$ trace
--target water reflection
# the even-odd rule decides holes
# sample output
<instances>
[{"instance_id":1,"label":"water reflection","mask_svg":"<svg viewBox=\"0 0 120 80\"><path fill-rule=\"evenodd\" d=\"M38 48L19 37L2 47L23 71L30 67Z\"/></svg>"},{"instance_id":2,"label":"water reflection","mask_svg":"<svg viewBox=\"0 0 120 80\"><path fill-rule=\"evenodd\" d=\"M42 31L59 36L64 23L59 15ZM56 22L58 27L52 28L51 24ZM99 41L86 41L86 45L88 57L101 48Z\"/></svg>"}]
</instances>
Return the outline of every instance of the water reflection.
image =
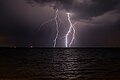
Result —
<instances>
[{"instance_id":1,"label":"water reflection","mask_svg":"<svg viewBox=\"0 0 120 80\"><path fill-rule=\"evenodd\" d=\"M74 79L80 76L82 76L78 74L78 70L79 68L78 67L79 65L78 60L78 56L79 58L78 54L74 53L77 52L73 49L70 50L68 49L64 50L60 51L62 50L56 50L55 53L57 54L55 54L53 59L55 60L52 62L55 62L55 64L53 64L55 69L56 69L57 76L55 77L59 78ZM60 52L62 53L59 53Z\"/></svg>"},{"instance_id":2,"label":"water reflection","mask_svg":"<svg viewBox=\"0 0 120 80\"><path fill-rule=\"evenodd\" d=\"M117 52L109 50L104 51L101 49L59 49L31 49L25 50L19 49L21 50L9 50L9 52L13 52L12 53L8 53L8 51L6 53L6 50L2 52L1 51L0 58L0 80L2 79L17 80L120 80L120 76L119 78L120 72L120 56L119 52Z\"/></svg>"}]
</instances>

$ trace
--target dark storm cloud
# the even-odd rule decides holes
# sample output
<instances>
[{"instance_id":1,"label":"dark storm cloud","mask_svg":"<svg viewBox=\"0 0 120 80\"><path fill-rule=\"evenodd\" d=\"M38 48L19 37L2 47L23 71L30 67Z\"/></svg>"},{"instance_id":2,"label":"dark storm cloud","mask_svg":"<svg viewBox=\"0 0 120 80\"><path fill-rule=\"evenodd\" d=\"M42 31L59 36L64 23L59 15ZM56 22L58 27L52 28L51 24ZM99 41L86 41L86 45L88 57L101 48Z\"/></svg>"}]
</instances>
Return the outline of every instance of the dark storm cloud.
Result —
<instances>
[{"instance_id":1,"label":"dark storm cloud","mask_svg":"<svg viewBox=\"0 0 120 80\"><path fill-rule=\"evenodd\" d=\"M32 0L34 1L29 0L27 1L36 2L42 4L54 4L53 8L54 6L55 10L56 8L58 9L62 9L68 11L73 12L77 14L76 17L83 18L88 18L98 16L103 14L107 12L118 8L119 3L120 5L120 0Z\"/></svg>"},{"instance_id":2,"label":"dark storm cloud","mask_svg":"<svg viewBox=\"0 0 120 80\"><path fill-rule=\"evenodd\" d=\"M50 19L55 16L54 15L54 10L58 9L61 10L59 14L60 14L60 18L63 20L67 19L66 18L65 12L70 12L74 14L70 17L73 22L75 21L79 23L75 26L76 32L76 36L75 45L76 47L83 46L120 46L120 37L119 39L120 31L120 0L27 0L29 3L26 3L26 0L1 0L0 3L0 45L10 45L12 44L18 46L25 46L30 43L34 46L43 47L52 47L53 45L53 41L56 33L55 28L54 22L44 25L38 32L38 27L45 21ZM64 21L64 22L66 26L62 25L60 27L60 34L58 41L57 46L63 46L64 48L64 39L63 37L68 29L67 21ZM31 7L30 3L31 4L33 5Z\"/></svg>"}]
</instances>

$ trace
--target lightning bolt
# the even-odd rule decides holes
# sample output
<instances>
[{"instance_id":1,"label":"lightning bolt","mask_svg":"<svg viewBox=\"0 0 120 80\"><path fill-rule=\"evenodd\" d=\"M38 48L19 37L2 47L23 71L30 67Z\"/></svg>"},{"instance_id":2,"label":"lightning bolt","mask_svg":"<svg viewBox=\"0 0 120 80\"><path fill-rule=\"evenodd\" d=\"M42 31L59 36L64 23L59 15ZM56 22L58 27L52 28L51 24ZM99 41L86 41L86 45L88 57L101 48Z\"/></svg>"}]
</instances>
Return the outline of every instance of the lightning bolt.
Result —
<instances>
[{"instance_id":1,"label":"lightning bolt","mask_svg":"<svg viewBox=\"0 0 120 80\"><path fill-rule=\"evenodd\" d=\"M70 18L70 13L67 13L67 17L70 25L69 29L65 37L65 46L67 47L71 47L71 45L72 45L75 38L75 31L74 27L76 24L77 23L73 24L72 25L71 16ZM69 44L68 39L71 32L72 34L72 40L71 38L70 42Z\"/></svg>"},{"instance_id":2,"label":"lightning bolt","mask_svg":"<svg viewBox=\"0 0 120 80\"><path fill-rule=\"evenodd\" d=\"M59 10L57 9L55 13L55 17L47 21L42 24L41 25L39 29L40 31L40 28L46 24L51 23L49 22L55 21L56 27L56 33L54 41L54 45L52 46L56 47L58 37L59 33L59 25L58 20L60 20L59 17L59 13L58 15Z\"/></svg>"},{"instance_id":3,"label":"lightning bolt","mask_svg":"<svg viewBox=\"0 0 120 80\"><path fill-rule=\"evenodd\" d=\"M56 45L59 33L59 25L57 20L58 16L58 9L56 12L56 15L54 19L55 19L56 25L56 36L54 40L54 47L56 47Z\"/></svg>"},{"instance_id":4,"label":"lightning bolt","mask_svg":"<svg viewBox=\"0 0 120 80\"><path fill-rule=\"evenodd\" d=\"M69 47L71 47L71 45L72 45L75 38L75 32L76 32L74 28L74 27L76 24L77 23L73 24L72 31L73 29L72 38L70 42Z\"/></svg>"},{"instance_id":5,"label":"lightning bolt","mask_svg":"<svg viewBox=\"0 0 120 80\"><path fill-rule=\"evenodd\" d=\"M69 23L70 24L69 29L66 35L65 36L65 47L71 47L72 43L73 44L75 37L75 31L76 33L74 26L77 24L75 23L73 24L71 20L70 13L66 13L67 15L67 19ZM60 25L59 21L62 22L62 21L59 16L59 10L57 9L55 13L55 16L51 19L47 21L42 24L41 25L39 29L39 31L41 27L49 23L54 21L56 26L56 34L53 42L54 42L53 46L56 47L57 41L59 34L59 23ZM72 34L71 40L68 41L68 39L71 34Z\"/></svg>"}]
</instances>

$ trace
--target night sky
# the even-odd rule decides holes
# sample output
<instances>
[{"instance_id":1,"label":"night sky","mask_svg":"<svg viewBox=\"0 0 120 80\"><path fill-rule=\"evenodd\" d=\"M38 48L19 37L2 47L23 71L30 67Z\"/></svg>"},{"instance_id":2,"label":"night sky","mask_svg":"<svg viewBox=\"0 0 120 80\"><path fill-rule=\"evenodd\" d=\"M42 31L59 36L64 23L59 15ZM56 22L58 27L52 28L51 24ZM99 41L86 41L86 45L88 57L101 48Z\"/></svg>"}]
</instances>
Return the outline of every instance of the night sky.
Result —
<instances>
[{"instance_id":1,"label":"night sky","mask_svg":"<svg viewBox=\"0 0 120 80\"><path fill-rule=\"evenodd\" d=\"M120 47L120 0L0 0L0 46L3 47L17 46L18 47L27 47L31 46L36 47L53 47L53 44L56 32L56 28L55 21L50 22L41 26L43 23L55 17L55 13L58 8L58 11L59 17L61 21L59 21L59 35L57 41L56 47L65 47L65 35L68 31L69 27L69 22L68 22L66 13L71 13L71 20L73 23L77 23L74 27L76 31L75 35L75 39L71 47Z\"/></svg>"}]
</instances>

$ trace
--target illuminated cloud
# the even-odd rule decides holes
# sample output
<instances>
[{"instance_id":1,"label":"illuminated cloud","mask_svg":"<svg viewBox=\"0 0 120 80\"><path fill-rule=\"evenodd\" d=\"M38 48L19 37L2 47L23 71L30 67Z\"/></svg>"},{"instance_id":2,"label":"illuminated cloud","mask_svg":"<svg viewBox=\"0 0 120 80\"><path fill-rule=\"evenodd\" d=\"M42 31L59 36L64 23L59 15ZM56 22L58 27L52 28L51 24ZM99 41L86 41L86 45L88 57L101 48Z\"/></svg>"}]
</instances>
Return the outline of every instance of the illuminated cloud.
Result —
<instances>
[{"instance_id":1,"label":"illuminated cloud","mask_svg":"<svg viewBox=\"0 0 120 80\"><path fill-rule=\"evenodd\" d=\"M76 37L75 42L76 46L100 46L98 45L106 46L109 44L120 46L120 45L117 45L115 41L117 41L117 43L120 43L120 40L118 35L120 35L120 0L1 0L0 3L0 18L0 34L6 34L9 39L11 44L12 43L18 45L23 46L29 43L33 44L33 46L38 46L45 47L45 46L49 47L53 46L53 39L54 41L56 31L55 30L55 24L56 23L52 22L43 26L40 31L38 31L38 27L47 20L49 20L55 16L55 12L57 9L61 12L59 14L63 23L59 28L60 31L57 45L62 46L64 46L63 39L64 34L67 32L69 25L66 14L64 13L72 13L71 17L72 23L77 22L77 24L75 27L77 34L75 35ZM5 43L7 42L6 40Z\"/></svg>"},{"instance_id":2,"label":"illuminated cloud","mask_svg":"<svg viewBox=\"0 0 120 80\"><path fill-rule=\"evenodd\" d=\"M44 5L42 4L46 5L50 4L54 4L53 8L54 6L55 10L56 8L59 9L69 11L76 13L76 16L80 18L89 18L99 16L105 13L113 10L118 8L119 3L120 5L120 0L27 0L28 2L32 2L34 4L35 2L41 4L39 5Z\"/></svg>"}]
</instances>

